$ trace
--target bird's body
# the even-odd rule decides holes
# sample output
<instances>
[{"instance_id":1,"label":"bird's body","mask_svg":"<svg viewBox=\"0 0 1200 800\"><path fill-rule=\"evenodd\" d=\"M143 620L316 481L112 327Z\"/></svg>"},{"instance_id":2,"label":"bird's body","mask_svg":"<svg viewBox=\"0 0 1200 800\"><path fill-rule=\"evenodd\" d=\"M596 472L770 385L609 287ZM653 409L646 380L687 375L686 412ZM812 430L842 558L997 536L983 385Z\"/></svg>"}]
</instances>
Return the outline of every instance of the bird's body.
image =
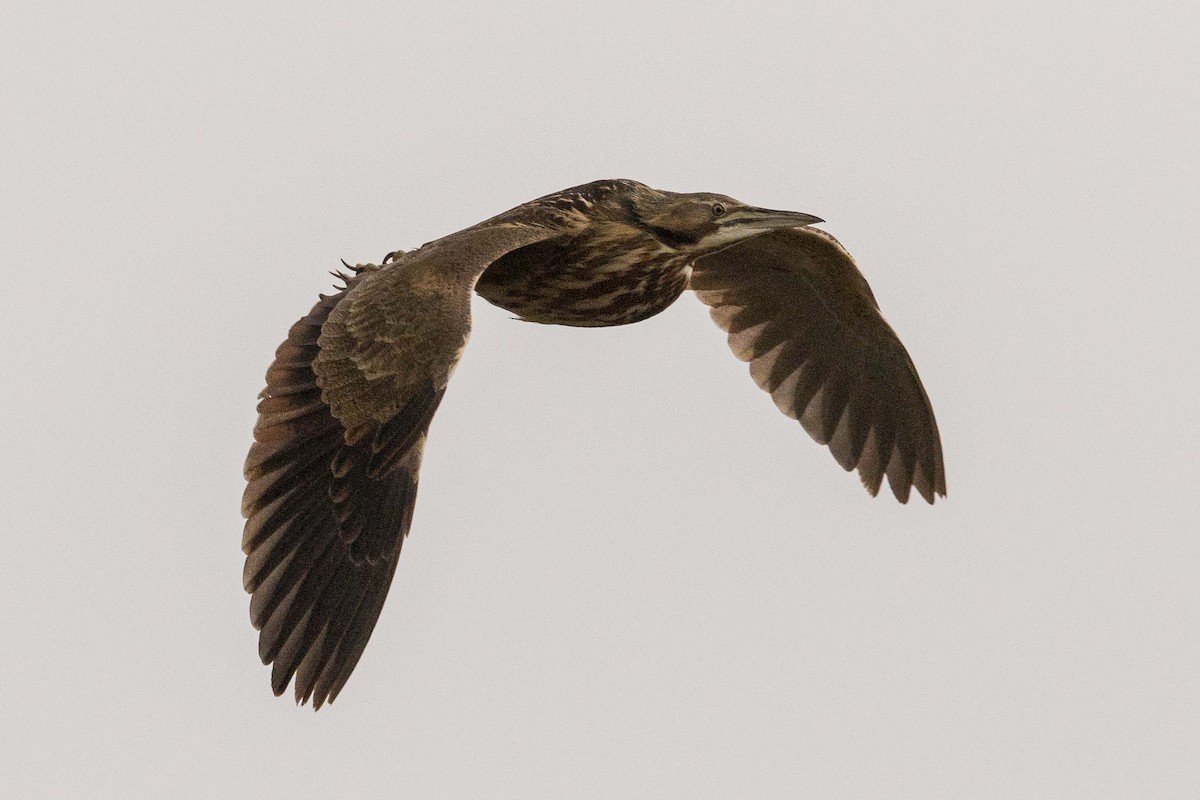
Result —
<instances>
[{"instance_id":1,"label":"bird's body","mask_svg":"<svg viewBox=\"0 0 1200 800\"><path fill-rule=\"evenodd\" d=\"M605 327L635 322L661 312L690 287L708 304L738 357L750 362L753 379L848 470L857 467L869 492L876 493L885 475L901 503L914 486L928 502L946 491L940 443L930 404L904 348L880 315L869 288L840 243L808 225L821 221L809 215L752 208L723 195L662 192L632 181L610 179L547 195L411 252L391 254L384 265L356 266L339 293L323 298L292 330L269 370L245 472L245 580L264 663L273 663L272 686L278 695L296 675L296 697L320 705L335 698L361 655L383 605L412 516L426 432L469 335L471 292L536 323Z\"/></svg>"},{"instance_id":2,"label":"bird's body","mask_svg":"<svg viewBox=\"0 0 1200 800\"><path fill-rule=\"evenodd\" d=\"M484 272L476 286L476 292L490 302L517 314L524 320L550 324L591 327L618 325L641 321L666 309L686 290L689 270L682 255L639 231L624 239L632 246L613 252L610 246L617 223L599 231L587 231L565 241L550 240L510 253Z\"/></svg>"},{"instance_id":3,"label":"bird's body","mask_svg":"<svg viewBox=\"0 0 1200 800\"><path fill-rule=\"evenodd\" d=\"M540 323L592 327L619 325L640 321L661 312L678 298L687 287L689 254L674 248L633 222L629 196L642 186L630 181L600 181L538 199L563 232L558 236L512 252L497 260L481 275L475 290L490 302L518 314L523 319Z\"/></svg>"}]
</instances>

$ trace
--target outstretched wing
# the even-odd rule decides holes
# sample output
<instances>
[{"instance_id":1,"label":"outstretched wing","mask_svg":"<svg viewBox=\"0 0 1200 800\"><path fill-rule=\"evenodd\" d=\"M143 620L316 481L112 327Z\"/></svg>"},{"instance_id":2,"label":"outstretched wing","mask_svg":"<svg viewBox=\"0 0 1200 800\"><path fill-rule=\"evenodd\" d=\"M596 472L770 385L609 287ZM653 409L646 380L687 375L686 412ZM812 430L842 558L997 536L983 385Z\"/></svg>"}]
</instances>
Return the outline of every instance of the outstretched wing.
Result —
<instances>
[{"instance_id":1,"label":"outstretched wing","mask_svg":"<svg viewBox=\"0 0 1200 800\"><path fill-rule=\"evenodd\" d=\"M867 283L844 248L826 232L806 227L767 232L695 261L690 283L719 326L729 333L729 345L738 358L749 362L752 377L786 415L796 418L818 443L827 444L840 465L848 471L857 467L866 489L875 496L885 473L895 498L904 503L913 487L930 503L947 492L941 445L933 410L909 355L882 315Z\"/></svg>"},{"instance_id":2,"label":"outstretched wing","mask_svg":"<svg viewBox=\"0 0 1200 800\"><path fill-rule=\"evenodd\" d=\"M268 372L253 443L245 465L244 587L251 593L251 621L260 632L259 649L263 663L272 664L272 689L281 695L294 675L297 702L313 701L316 708L336 698L362 654L382 608L412 517L425 434L470 332L470 294L479 274L504 253L552 235L548 229L503 225L464 231L407 254L396 263L351 277L343 291L324 298L292 328Z\"/></svg>"}]
</instances>

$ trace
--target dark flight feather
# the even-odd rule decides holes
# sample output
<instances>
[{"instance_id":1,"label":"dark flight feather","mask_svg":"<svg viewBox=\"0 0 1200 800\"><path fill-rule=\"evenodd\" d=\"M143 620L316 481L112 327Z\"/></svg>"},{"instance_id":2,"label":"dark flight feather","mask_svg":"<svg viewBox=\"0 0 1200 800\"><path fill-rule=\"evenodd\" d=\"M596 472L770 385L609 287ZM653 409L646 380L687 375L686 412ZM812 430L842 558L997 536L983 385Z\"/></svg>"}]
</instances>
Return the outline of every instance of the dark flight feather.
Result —
<instances>
[{"instance_id":1,"label":"dark flight feather","mask_svg":"<svg viewBox=\"0 0 1200 800\"><path fill-rule=\"evenodd\" d=\"M876 495L885 474L896 498L905 503L913 487L930 503L947 492L940 440L931 405L906 350L879 312L873 293L848 254L830 234L806 227L779 230L756 236L695 260L689 286L711 307L713 320L729 334L729 345L737 357L750 363L751 375L785 414L798 420L816 442L828 445L838 463L847 470L857 467L866 489Z\"/></svg>"},{"instance_id":2,"label":"dark flight feather","mask_svg":"<svg viewBox=\"0 0 1200 800\"><path fill-rule=\"evenodd\" d=\"M354 668L378 619L413 517L421 458L426 434L470 331L469 300L474 280L499 255L547 236L545 229L500 227L463 233L454 248L436 244L401 256L386 270L362 270L345 276L346 288L322 299L290 331L267 372L267 386L260 395L255 438L245 464L244 588L251 593L251 622L260 630L259 655L272 669L272 689L280 695L294 676L296 701L321 705L334 699Z\"/></svg>"}]
</instances>

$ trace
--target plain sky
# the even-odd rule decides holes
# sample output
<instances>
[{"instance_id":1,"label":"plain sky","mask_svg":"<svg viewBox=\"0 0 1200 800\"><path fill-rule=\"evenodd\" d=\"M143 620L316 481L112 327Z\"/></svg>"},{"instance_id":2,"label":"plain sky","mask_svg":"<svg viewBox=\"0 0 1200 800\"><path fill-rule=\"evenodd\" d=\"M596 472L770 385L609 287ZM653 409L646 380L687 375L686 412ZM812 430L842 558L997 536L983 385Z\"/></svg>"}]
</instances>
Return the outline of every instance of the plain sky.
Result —
<instances>
[{"instance_id":1,"label":"plain sky","mask_svg":"<svg viewBox=\"0 0 1200 800\"><path fill-rule=\"evenodd\" d=\"M0 794L6 797L815 798L1193 798L1200 795L1200 514L1197 510L1200 383L1200 4L1176 3L723 3L6 3L0 43L0 249L5 254L0 445L0 684L7 689L0 738ZM694 296L643 324L603 331L540 327L476 301L474 337L432 428L413 531L373 641L337 703L317 714L271 695L241 586L241 471L265 369L288 328L332 282L326 271L440 237L539 195L602 177L630 177L667 190L723 192L755 205L817 213L854 255L918 366L939 418L950 494L935 507L870 496L757 389Z\"/></svg>"}]
</instances>

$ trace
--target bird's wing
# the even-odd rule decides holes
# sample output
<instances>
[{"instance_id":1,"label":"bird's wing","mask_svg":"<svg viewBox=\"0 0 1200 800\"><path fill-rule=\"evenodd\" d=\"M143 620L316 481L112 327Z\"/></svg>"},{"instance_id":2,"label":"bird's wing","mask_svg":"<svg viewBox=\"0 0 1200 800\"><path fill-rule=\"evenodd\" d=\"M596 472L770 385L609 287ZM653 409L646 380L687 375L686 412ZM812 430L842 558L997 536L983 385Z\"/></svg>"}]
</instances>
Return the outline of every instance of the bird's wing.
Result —
<instances>
[{"instance_id":1,"label":"bird's wing","mask_svg":"<svg viewBox=\"0 0 1200 800\"><path fill-rule=\"evenodd\" d=\"M840 465L848 471L856 467L866 488L875 496L885 474L898 501L907 502L912 486L929 502L946 491L941 443L932 408L909 355L882 315L867 283L844 248L826 232L806 227L767 232L695 261L689 284L725 331L735 356L750 363L751 375L786 415L797 419L818 443L827 444Z\"/></svg>"},{"instance_id":2,"label":"bird's wing","mask_svg":"<svg viewBox=\"0 0 1200 800\"><path fill-rule=\"evenodd\" d=\"M336 697L364 650L383 605L413 513L421 456L427 429L470 332L470 294L479 274L504 253L552 235L545 228L497 225L463 231L405 256L399 263L350 277L344 290L322 299L292 328L268 372L253 443L245 465L244 586L251 594L251 620L260 631L259 650L264 663L272 663L272 689L281 695L295 674L295 698L318 706Z\"/></svg>"}]
</instances>

